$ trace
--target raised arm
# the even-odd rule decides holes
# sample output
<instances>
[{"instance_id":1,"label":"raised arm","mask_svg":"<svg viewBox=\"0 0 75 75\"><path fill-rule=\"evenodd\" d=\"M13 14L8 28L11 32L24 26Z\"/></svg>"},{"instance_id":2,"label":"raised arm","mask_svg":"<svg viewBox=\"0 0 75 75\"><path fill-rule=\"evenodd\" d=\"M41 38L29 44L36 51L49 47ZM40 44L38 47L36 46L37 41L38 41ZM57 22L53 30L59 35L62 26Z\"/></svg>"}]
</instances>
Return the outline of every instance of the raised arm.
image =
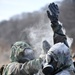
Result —
<instances>
[{"instance_id":1,"label":"raised arm","mask_svg":"<svg viewBox=\"0 0 75 75\"><path fill-rule=\"evenodd\" d=\"M69 47L68 44L66 36L63 32L62 27L61 23L60 25L58 21L59 10L58 5L54 3L52 3L48 6L49 10L47 12L48 18L49 18L51 22L51 26L53 30L54 34L53 36L54 44L57 43L62 42L67 46Z\"/></svg>"}]
</instances>

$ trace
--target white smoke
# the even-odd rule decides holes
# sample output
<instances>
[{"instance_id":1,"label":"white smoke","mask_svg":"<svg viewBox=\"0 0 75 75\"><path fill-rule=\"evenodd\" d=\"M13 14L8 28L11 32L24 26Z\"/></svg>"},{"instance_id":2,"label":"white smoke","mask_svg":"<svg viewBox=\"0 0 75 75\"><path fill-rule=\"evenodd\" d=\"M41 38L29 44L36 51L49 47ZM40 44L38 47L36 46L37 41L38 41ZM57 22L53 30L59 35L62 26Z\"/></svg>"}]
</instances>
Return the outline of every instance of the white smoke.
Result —
<instances>
[{"instance_id":1,"label":"white smoke","mask_svg":"<svg viewBox=\"0 0 75 75\"><path fill-rule=\"evenodd\" d=\"M36 53L36 57L38 57L41 53L43 49L42 48L42 43L45 39L46 40L48 41L50 45L53 45L53 33L52 29L50 25L51 25L50 22L49 20L49 22L44 24L41 20L40 24L39 22L38 25L32 26L34 27L27 28L24 30L22 31L26 33L27 31L27 36L28 40L31 45L34 51L35 49ZM67 35L67 40L70 47L71 47L71 45L73 41L73 39L68 37ZM67 30L63 29L63 32L66 33L66 31Z\"/></svg>"},{"instance_id":2,"label":"white smoke","mask_svg":"<svg viewBox=\"0 0 75 75\"><path fill-rule=\"evenodd\" d=\"M45 39L46 40L48 41L50 45L53 45L53 32L50 25L50 22L44 24L41 20L40 24L39 22L38 25L32 26L34 27L26 28L24 31L23 29L23 33L25 32L25 34L23 34L24 35L26 34L27 31L27 35L28 41L32 47L32 48L36 51L37 55L38 58L38 54L39 56L42 51L42 43ZM21 36L22 36L22 35L21 35Z\"/></svg>"}]
</instances>

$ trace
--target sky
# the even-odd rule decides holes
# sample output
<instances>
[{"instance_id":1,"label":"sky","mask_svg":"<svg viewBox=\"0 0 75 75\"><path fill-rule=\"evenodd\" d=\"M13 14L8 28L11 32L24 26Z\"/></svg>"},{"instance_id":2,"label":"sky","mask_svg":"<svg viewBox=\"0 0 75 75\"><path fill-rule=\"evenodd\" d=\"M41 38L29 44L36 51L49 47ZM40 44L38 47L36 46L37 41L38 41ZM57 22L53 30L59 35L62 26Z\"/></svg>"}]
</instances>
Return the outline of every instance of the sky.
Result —
<instances>
[{"instance_id":1,"label":"sky","mask_svg":"<svg viewBox=\"0 0 75 75\"><path fill-rule=\"evenodd\" d=\"M37 11L47 4L48 4L55 1L63 1L61 0L0 0L0 21L5 20L7 20L11 17L15 15L20 14L24 12L30 12Z\"/></svg>"}]
</instances>

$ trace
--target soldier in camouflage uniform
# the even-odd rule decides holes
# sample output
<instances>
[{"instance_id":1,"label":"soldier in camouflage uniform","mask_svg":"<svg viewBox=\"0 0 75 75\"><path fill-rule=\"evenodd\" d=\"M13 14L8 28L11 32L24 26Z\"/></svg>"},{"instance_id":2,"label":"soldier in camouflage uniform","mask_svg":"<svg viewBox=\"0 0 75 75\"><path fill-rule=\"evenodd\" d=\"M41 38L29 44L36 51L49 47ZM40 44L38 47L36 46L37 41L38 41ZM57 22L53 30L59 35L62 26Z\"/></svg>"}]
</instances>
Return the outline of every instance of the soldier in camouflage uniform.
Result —
<instances>
[{"instance_id":1,"label":"soldier in camouflage uniform","mask_svg":"<svg viewBox=\"0 0 75 75\"><path fill-rule=\"evenodd\" d=\"M1 75L32 75L38 72L38 71L41 67L41 65L43 60L44 59L40 57L36 59L34 59L35 57L34 58L34 53L31 47L26 43L22 41L19 41L15 43L11 48L11 54L10 59L11 57L11 63L10 63L7 65L5 67L3 71L3 74Z\"/></svg>"},{"instance_id":2,"label":"soldier in camouflage uniform","mask_svg":"<svg viewBox=\"0 0 75 75\"><path fill-rule=\"evenodd\" d=\"M51 21L52 25L51 26L54 32L54 37L53 35L54 39L53 37L54 41L54 44L47 53L46 56L46 60L44 64L43 65L43 73L46 75L74 75L74 71L73 73L74 67L71 55L69 45L68 45L66 36L63 32L62 30L62 26L63 25L59 24L58 20L59 10L58 6L54 3L51 3L49 6L49 10L47 11L48 17Z\"/></svg>"}]
</instances>

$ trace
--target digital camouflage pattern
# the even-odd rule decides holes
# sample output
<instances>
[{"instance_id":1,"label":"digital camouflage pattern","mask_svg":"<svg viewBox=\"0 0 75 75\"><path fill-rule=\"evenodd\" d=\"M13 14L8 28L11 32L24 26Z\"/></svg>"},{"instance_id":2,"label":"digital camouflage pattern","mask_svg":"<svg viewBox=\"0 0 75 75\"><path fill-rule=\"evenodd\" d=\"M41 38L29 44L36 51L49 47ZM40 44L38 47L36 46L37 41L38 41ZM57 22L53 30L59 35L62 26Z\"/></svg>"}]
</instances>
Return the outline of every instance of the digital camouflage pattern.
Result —
<instances>
[{"instance_id":1,"label":"digital camouflage pattern","mask_svg":"<svg viewBox=\"0 0 75 75\"><path fill-rule=\"evenodd\" d=\"M17 61L20 57L21 59L21 54L24 50L26 48L31 48L27 43L22 41L20 41L16 42L12 47L11 50L11 54L10 58L12 62Z\"/></svg>"},{"instance_id":2,"label":"digital camouflage pattern","mask_svg":"<svg viewBox=\"0 0 75 75\"><path fill-rule=\"evenodd\" d=\"M18 42L17 42L12 46L11 51L11 58L10 56L11 60L11 63L7 64L9 65L6 65L3 71L3 74L1 75L34 75L32 74L39 72L37 71L41 68L41 64L43 60L44 59L40 58L28 61L24 63L20 63L17 61L20 57L21 59L20 53L23 52L24 49L27 48L31 48L27 43L20 41Z\"/></svg>"},{"instance_id":3,"label":"digital camouflage pattern","mask_svg":"<svg viewBox=\"0 0 75 75\"><path fill-rule=\"evenodd\" d=\"M23 63L13 62L9 64L4 68L3 75L32 75L38 72L38 71L41 67L42 59L40 57L39 59L35 59L31 61Z\"/></svg>"}]
</instances>

